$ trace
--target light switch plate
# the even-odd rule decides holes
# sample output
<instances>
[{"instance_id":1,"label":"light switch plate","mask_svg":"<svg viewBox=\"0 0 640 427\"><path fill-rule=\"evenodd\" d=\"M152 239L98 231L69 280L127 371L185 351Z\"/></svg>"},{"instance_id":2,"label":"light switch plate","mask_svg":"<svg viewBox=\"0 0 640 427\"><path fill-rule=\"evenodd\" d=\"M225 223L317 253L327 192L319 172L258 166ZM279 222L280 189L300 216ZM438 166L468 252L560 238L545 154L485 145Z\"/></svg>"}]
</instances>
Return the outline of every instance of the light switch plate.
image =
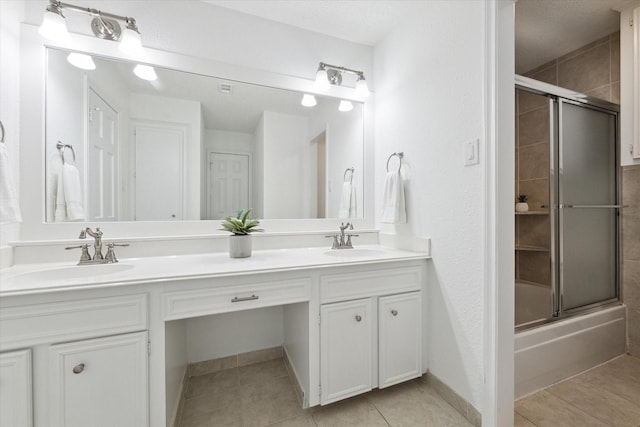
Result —
<instances>
[{"instance_id":1,"label":"light switch plate","mask_svg":"<svg viewBox=\"0 0 640 427\"><path fill-rule=\"evenodd\" d=\"M479 139L474 140L465 142L464 145L464 166L470 166L479 164Z\"/></svg>"}]
</instances>

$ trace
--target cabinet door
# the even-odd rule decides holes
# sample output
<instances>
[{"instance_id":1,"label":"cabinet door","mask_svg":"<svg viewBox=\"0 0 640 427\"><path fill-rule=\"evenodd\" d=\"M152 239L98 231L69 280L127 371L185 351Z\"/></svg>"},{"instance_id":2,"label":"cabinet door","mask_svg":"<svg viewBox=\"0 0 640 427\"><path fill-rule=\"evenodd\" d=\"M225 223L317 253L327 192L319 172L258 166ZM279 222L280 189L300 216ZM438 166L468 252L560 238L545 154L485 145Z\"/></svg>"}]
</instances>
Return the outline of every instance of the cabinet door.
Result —
<instances>
[{"instance_id":1,"label":"cabinet door","mask_svg":"<svg viewBox=\"0 0 640 427\"><path fill-rule=\"evenodd\" d=\"M374 322L372 320L372 303L370 298L341 303L327 304L321 306L321 404L326 404L352 396L369 391L372 387L372 343Z\"/></svg>"},{"instance_id":2,"label":"cabinet door","mask_svg":"<svg viewBox=\"0 0 640 427\"><path fill-rule=\"evenodd\" d=\"M420 291L411 293L381 297L379 301L379 310L378 314L379 324L379 388L387 387L412 378L418 377L422 374L421 363L422 359L421 318L422 297Z\"/></svg>"},{"instance_id":3,"label":"cabinet door","mask_svg":"<svg viewBox=\"0 0 640 427\"><path fill-rule=\"evenodd\" d=\"M148 393L147 332L135 333L50 346L51 379L50 400L51 426L68 427L139 427L148 426Z\"/></svg>"},{"instance_id":4,"label":"cabinet door","mask_svg":"<svg viewBox=\"0 0 640 427\"><path fill-rule=\"evenodd\" d=\"M0 427L24 427L32 425L32 407L31 354L30 350L23 350L21 351L9 352L0 354Z\"/></svg>"}]
</instances>

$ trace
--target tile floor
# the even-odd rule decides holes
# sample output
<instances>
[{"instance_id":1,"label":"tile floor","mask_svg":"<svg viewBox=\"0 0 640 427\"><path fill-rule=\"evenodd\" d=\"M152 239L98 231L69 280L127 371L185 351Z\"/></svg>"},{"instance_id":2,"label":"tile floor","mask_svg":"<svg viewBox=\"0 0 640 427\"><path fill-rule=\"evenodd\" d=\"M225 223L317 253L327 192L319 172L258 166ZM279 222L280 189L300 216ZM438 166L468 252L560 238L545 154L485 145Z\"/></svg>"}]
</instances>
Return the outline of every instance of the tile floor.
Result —
<instances>
[{"instance_id":1,"label":"tile floor","mask_svg":"<svg viewBox=\"0 0 640 427\"><path fill-rule=\"evenodd\" d=\"M640 358L627 355L615 359L605 364L515 402L515 427L547 426L562 427L582 426L617 427L621 426L640 427Z\"/></svg>"},{"instance_id":2,"label":"tile floor","mask_svg":"<svg viewBox=\"0 0 640 427\"><path fill-rule=\"evenodd\" d=\"M244 426L303 427L325 426L364 427L387 426L458 426L471 427L470 423L446 402L421 378L381 390L377 390L333 404L304 410L298 400L282 359L277 359L190 378L186 389L184 407L180 427Z\"/></svg>"}]
</instances>

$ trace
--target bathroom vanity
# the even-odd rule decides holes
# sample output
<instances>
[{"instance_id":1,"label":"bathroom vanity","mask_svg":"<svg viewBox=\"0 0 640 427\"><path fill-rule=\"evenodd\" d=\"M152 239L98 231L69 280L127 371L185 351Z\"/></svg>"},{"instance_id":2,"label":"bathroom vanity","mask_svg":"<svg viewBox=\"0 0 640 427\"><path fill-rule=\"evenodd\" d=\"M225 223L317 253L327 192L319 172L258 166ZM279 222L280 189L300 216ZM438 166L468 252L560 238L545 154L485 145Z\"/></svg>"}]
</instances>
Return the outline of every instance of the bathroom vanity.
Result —
<instances>
[{"instance_id":1,"label":"bathroom vanity","mask_svg":"<svg viewBox=\"0 0 640 427\"><path fill-rule=\"evenodd\" d=\"M187 365L186 340L208 340L207 334L187 337L194 330L184 327L184 322L209 316L213 322L231 314L241 316L260 310L277 308L282 311L281 319L282 345L305 407L327 404L377 388L383 388L421 375L426 368L424 348L426 253L408 252L374 245L348 250L329 250L325 248L304 248L255 251L250 259L231 259L224 253L127 259L112 265L76 266L66 263L15 266L2 271L0 291L0 364L2 407L14 410L0 415L1 425L70 426L158 426L171 424L180 401ZM215 342L216 347L224 353L227 342Z\"/></svg>"}]
</instances>

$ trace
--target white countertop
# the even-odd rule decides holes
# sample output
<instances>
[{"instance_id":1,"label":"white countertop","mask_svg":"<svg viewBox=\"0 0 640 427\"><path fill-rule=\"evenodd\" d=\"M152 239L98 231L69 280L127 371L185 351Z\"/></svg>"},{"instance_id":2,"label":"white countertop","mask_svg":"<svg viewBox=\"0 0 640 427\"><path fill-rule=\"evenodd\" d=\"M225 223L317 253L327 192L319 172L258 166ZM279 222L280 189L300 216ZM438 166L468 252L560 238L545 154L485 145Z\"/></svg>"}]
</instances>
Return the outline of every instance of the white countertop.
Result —
<instances>
[{"instance_id":1,"label":"white countertop","mask_svg":"<svg viewBox=\"0 0 640 427\"><path fill-rule=\"evenodd\" d=\"M226 253L209 253L203 254L122 259L116 264L108 264L77 266L75 262L32 264L19 265L0 270L0 296L10 296L66 290L74 290L147 283L240 275L350 265L367 264L388 261L398 261L430 258L429 254L399 250L377 245L364 245L351 249L333 250L321 247L253 251L253 255L248 258L232 259Z\"/></svg>"}]
</instances>

